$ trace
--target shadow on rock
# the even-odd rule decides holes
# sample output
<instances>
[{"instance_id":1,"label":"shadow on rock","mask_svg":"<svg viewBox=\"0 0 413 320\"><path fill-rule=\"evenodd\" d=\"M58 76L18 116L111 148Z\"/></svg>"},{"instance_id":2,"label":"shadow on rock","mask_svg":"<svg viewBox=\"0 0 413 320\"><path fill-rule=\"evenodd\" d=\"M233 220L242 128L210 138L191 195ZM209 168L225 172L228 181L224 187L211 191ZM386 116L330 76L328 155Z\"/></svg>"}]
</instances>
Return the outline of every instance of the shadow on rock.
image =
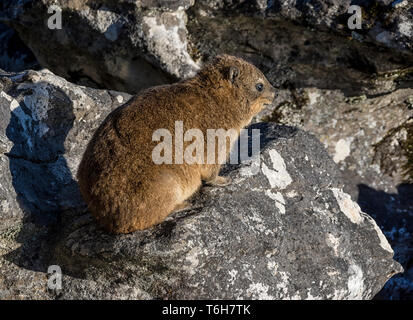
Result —
<instances>
[{"instance_id":1,"label":"shadow on rock","mask_svg":"<svg viewBox=\"0 0 413 320\"><path fill-rule=\"evenodd\" d=\"M41 132L42 125L36 124L38 132L29 132L31 125L23 126L36 117L24 104L13 111L6 135L15 144L9 154L11 172L20 207L25 212L24 223L16 241L23 243L20 248L7 255L7 259L20 267L36 271L47 272L49 265L60 265L63 274L79 279L85 279L90 268L101 265L101 258L111 265L123 254L119 248L120 244L132 238L138 249L152 238L167 242L178 221L189 218L200 210L192 210L174 214L166 221L153 229L135 232L128 235L111 235L104 232L94 221L84 205L80 210L73 210L73 201L80 198L78 187L64 158L67 136L73 125L74 119L72 101L62 91L53 94L53 99L60 99L47 104L54 106L47 114L47 118L44 128L50 128L45 132ZM252 124L248 129L248 156L259 156L259 151L275 140L292 138L297 132L296 128L285 126L274 132L273 125L266 123ZM201 209L206 201L210 201L208 194L202 188L191 200ZM254 153L252 133L254 129L260 129L260 138L258 147ZM80 256L72 253L81 247L83 253L87 253L88 262L77 260ZM236 169L241 165L227 165L222 170L225 175ZM86 239L79 240L80 234ZM117 270L116 264L112 269Z\"/></svg>"},{"instance_id":2,"label":"shadow on rock","mask_svg":"<svg viewBox=\"0 0 413 320\"><path fill-rule=\"evenodd\" d=\"M413 233L413 184L402 184L397 187L398 192L394 194L376 190L364 184L360 184L358 202L362 210L372 216L383 231L395 252L394 258L402 265L405 271L401 274L395 276L388 281L384 287L375 298L378 299L390 299L394 300L405 299L413 299L413 240L411 236Z\"/></svg>"},{"instance_id":3,"label":"shadow on rock","mask_svg":"<svg viewBox=\"0 0 413 320\"><path fill-rule=\"evenodd\" d=\"M61 214L74 201L78 201L80 195L77 185L72 176L64 157L65 149L65 139L73 125L75 119L72 100L60 89L41 82L35 85L35 89L23 86L19 87L17 94L23 94L24 100L11 111L11 119L6 131L7 138L14 144L8 155L13 186L17 196L17 201L24 215L22 225L16 240L23 245L16 250L8 254L5 258L21 267L34 271L47 272L48 266L54 264L51 258L56 239L60 229Z\"/></svg>"}]
</instances>

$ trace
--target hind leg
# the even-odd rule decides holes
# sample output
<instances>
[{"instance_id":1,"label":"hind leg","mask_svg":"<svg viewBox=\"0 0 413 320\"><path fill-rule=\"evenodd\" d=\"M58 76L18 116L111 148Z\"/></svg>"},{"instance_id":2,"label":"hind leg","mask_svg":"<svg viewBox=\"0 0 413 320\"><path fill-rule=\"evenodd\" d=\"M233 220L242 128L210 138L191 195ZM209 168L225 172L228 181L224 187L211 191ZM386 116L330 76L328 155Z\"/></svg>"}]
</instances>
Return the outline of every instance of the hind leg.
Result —
<instances>
[{"instance_id":1,"label":"hind leg","mask_svg":"<svg viewBox=\"0 0 413 320\"><path fill-rule=\"evenodd\" d=\"M176 176L168 174L164 174L162 178L163 183L154 185L151 188L152 192L147 192L144 203L141 203L139 210L134 216L134 221L133 225L135 230L141 230L149 228L164 221L168 215L169 215L173 212L183 211L191 208L191 204L186 201L200 186L201 182L199 178L190 179L183 182Z\"/></svg>"},{"instance_id":2,"label":"hind leg","mask_svg":"<svg viewBox=\"0 0 413 320\"><path fill-rule=\"evenodd\" d=\"M232 180L231 179L230 177L218 176L217 176L211 180L205 182L209 185L214 186L226 186L230 185Z\"/></svg>"},{"instance_id":3,"label":"hind leg","mask_svg":"<svg viewBox=\"0 0 413 320\"><path fill-rule=\"evenodd\" d=\"M158 179L154 178L150 181L144 184L138 184L122 185L123 191L119 190L112 195L106 209L106 215L102 210L98 212L106 218L108 227L106 229L113 233L129 233L134 231L147 229L164 221L168 215L175 211L182 211L190 208L189 203L185 201L198 189L201 184L200 176L195 174L191 175L187 174L182 179L178 174L168 171L161 171L157 173Z\"/></svg>"},{"instance_id":4,"label":"hind leg","mask_svg":"<svg viewBox=\"0 0 413 320\"><path fill-rule=\"evenodd\" d=\"M205 167L202 172L202 180L204 180L206 184L214 186L226 186L230 184L232 180L228 177L220 176L218 175L221 167L220 165L211 165Z\"/></svg>"},{"instance_id":5,"label":"hind leg","mask_svg":"<svg viewBox=\"0 0 413 320\"><path fill-rule=\"evenodd\" d=\"M174 209L177 205L182 202L179 190L175 185L168 185L154 185L149 188L145 187L132 193L129 188L128 193L117 192L111 199L110 204L93 211L99 212L98 219L103 226L108 232L116 234L124 234L134 232L134 231L147 229L162 222ZM99 202L100 207L103 202Z\"/></svg>"},{"instance_id":6,"label":"hind leg","mask_svg":"<svg viewBox=\"0 0 413 320\"><path fill-rule=\"evenodd\" d=\"M158 190L157 196L150 200L148 199L145 206L140 208L139 212L136 212L134 219L133 228L136 230L142 230L147 229L164 221L166 217L177 209L183 210L186 206L186 202L180 202L179 190L170 187L163 190L162 189Z\"/></svg>"}]
</instances>

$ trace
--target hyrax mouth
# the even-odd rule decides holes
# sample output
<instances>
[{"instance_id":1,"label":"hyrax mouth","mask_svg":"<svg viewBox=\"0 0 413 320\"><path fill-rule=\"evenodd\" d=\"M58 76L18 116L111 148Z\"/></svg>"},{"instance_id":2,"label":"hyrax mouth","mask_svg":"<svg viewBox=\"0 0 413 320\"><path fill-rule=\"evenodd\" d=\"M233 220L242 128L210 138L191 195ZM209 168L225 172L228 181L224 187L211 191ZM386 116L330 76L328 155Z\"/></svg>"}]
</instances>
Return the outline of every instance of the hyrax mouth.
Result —
<instances>
[{"instance_id":1,"label":"hyrax mouth","mask_svg":"<svg viewBox=\"0 0 413 320\"><path fill-rule=\"evenodd\" d=\"M264 106L269 106L273 104L274 100L272 99L265 99L263 103Z\"/></svg>"}]
</instances>

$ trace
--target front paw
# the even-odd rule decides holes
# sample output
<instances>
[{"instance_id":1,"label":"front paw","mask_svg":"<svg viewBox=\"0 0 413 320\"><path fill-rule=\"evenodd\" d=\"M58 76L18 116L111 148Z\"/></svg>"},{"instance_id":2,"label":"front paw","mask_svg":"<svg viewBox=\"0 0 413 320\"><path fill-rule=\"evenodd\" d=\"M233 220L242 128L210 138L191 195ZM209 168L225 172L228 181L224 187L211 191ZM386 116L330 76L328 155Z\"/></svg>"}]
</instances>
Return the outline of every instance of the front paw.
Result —
<instances>
[{"instance_id":1,"label":"front paw","mask_svg":"<svg viewBox=\"0 0 413 320\"><path fill-rule=\"evenodd\" d=\"M230 177L218 176L212 180L205 182L209 185L214 186L228 186L232 181Z\"/></svg>"}]
</instances>

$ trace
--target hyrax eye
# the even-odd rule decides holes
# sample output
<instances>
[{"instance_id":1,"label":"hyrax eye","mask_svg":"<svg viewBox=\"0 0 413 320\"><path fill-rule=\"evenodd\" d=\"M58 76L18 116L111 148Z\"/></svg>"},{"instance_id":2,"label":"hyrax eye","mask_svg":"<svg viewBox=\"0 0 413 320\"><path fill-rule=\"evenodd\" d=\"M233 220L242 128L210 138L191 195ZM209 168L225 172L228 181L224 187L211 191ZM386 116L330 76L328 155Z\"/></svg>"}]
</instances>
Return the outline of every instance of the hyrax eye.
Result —
<instances>
[{"instance_id":1,"label":"hyrax eye","mask_svg":"<svg viewBox=\"0 0 413 320\"><path fill-rule=\"evenodd\" d=\"M258 83L257 85L256 83L256 87L257 91L261 92L262 90L263 92L264 86L262 83Z\"/></svg>"}]
</instances>

